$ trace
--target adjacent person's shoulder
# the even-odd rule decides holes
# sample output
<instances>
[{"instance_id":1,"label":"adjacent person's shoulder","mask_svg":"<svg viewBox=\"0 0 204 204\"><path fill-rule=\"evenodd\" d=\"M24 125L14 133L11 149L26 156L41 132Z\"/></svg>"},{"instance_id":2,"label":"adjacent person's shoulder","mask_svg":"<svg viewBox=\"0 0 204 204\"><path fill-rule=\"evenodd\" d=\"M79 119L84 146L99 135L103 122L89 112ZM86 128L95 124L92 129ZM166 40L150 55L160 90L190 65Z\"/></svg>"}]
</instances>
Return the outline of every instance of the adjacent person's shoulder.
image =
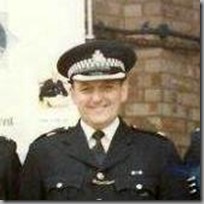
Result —
<instances>
[{"instance_id":1,"label":"adjacent person's shoulder","mask_svg":"<svg viewBox=\"0 0 204 204\"><path fill-rule=\"evenodd\" d=\"M5 136L0 136L0 151L9 152L15 152L16 150L16 142L12 139L9 138Z\"/></svg>"}]
</instances>

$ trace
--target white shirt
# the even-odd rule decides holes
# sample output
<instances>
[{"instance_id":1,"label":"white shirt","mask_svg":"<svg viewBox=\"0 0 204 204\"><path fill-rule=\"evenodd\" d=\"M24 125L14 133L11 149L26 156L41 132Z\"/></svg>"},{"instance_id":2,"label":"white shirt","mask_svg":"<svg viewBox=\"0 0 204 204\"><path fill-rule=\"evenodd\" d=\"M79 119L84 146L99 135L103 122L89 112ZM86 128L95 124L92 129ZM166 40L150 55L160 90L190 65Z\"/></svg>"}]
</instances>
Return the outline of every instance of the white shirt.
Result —
<instances>
[{"instance_id":1,"label":"white shirt","mask_svg":"<svg viewBox=\"0 0 204 204\"><path fill-rule=\"evenodd\" d=\"M101 140L101 142L105 151L106 152L107 152L111 143L113 137L119 125L119 118L117 117L110 125L103 129L101 130L103 131L105 135ZM95 146L96 142L94 138L92 138L93 132L97 131L88 125L82 120L80 120L80 123L83 130L85 134L88 144L89 148L91 149Z\"/></svg>"}]
</instances>

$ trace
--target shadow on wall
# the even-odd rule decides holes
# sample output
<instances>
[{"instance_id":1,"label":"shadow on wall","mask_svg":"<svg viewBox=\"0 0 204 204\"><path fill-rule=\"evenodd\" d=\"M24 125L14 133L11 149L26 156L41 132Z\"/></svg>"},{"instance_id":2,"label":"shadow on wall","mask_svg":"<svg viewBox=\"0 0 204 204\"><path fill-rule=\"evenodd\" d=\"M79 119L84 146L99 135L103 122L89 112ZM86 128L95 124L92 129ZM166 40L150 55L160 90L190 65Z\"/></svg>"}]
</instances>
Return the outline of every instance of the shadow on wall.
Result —
<instances>
[{"instance_id":1,"label":"shadow on wall","mask_svg":"<svg viewBox=\"0 0 204 204\"><path fill-rule=\"evenodd\" d=\"M5 50L6 49L7 41L5 29L4 29L2 24L0 22L0 54L4 54L3 53Z\"/></svg>"}]
</instances>

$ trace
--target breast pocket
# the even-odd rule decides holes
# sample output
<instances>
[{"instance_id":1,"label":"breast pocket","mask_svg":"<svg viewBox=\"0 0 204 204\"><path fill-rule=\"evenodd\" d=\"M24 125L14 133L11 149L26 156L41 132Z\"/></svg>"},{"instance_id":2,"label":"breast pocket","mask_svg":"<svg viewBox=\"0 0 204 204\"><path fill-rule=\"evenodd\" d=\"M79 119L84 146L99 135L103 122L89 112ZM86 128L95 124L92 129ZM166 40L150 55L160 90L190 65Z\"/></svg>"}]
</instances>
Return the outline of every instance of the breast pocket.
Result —
<instances>
[{"instance_id":1,"label":"breast pocket","mask_svg":"<svg viewBox=\"0 0 204 204\"><path fill-rule=\"evenodd\" d=\"M74 200L76 199L81 187L83 178L80 176L75 176L71 175L73 176L61 177L58 176L54 177L50 177L46 179L45 183L46 187L45 198L47 200Z\"/></svg>"},{"instance_id":2,"label":"breast pocket","mask_svg":"<svg viewBox=\"0 0 204 204\"><path fill-rule=\"evenodd\" d=\"M156 179L152 176L145 176L147 177L141 176L136 176L134 177L128 177L120 178L116 180L115 185L116 189L122 197L122 199L127 200L155 200L157 197L157 188Z\"/></svg>"}]
</instances>

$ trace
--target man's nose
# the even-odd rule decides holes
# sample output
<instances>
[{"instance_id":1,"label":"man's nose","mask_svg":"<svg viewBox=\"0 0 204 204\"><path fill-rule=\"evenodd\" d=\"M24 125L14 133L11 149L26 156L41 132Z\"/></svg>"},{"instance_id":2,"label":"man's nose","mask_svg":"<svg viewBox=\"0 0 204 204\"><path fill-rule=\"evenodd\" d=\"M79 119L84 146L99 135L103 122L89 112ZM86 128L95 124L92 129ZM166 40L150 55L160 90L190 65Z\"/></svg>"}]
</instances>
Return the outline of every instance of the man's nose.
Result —
<instances>
[{"instance_id":1,"label":"man's nose","mask_svg":"<svg viewBox=\"0 0 204 204\"><path fill-rule=\"evenodd\" d=\"M93 92L92 96L92 100L95 102L100 102L101 101L103 97L103 93L102 92L97 90L98 91Z\"/></svg>"}]
</instances>

